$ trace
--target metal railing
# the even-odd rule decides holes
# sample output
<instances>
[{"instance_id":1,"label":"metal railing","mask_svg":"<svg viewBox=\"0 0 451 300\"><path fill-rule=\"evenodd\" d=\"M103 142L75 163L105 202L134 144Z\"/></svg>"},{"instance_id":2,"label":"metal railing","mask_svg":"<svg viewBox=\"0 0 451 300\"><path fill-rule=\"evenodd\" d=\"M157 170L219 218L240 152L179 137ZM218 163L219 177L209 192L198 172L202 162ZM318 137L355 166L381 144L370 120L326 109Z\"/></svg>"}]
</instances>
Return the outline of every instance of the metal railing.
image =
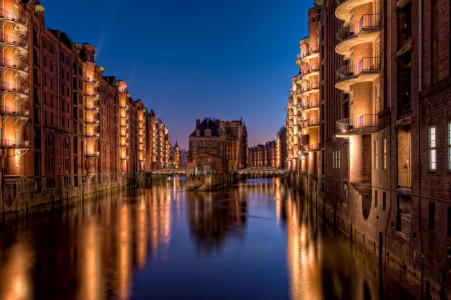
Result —
<instances>
[{"instance_id":1,"label":"metal railing","mask_svg":"<svg viewBox=\"0 0 451 300\"><path fill-rule=\"evenodd\" d=\"M29 110L24 108L18 107L0 106L0 114L5 115L15 115L20 116L29 117Z\"/></svg>"},{"instance_id":2,"label":"metal railing","mask_svg":"<svg viewBox=\"0 0 451 300\"><path fill-rule=\"evenodd\" d=\"M15 13L2 9L0 9L0 18L4 18L11 21L16 22L25 26L26 28L28 24L28 19L24 16L20 14Z\"/></svg>"},{"instance_id":3,"label":"metal railing","mask_svg":"<svg viewBox=\"0 0 451 300\"><path fill-rule=\"evenodd\" d=\"M22 48L27 49L28 49L28 43L26 39L18 37L16 37L4 34L0 34L0 42L12 45L15 45Z\"/></svg>"},{"instance_id":4,"label":"metal railing","mask_svg":"<svg viewBox=\"0 0 451 300\"><path fill-rule=\"evenodd\" d=\"M14 84L4 82L0 82L0 90L4 90L8 92L15 92L28 95L29 90L27 86L24 85Z\"/></svg>"},{"instance_id":5,"label":"metal railing","mask_svg":"<svg viewBox=\"0 0 451 300\"><path fill-rule=\"evenodd\" d=\"M307 49L301 52L301 58L304 58L311 55L315 53L318 53L320 49L318 45L309 45L311 46Z\"/></svg>"},{"instance_id":6,"label":"metal railing","mask_svg":"<svg viewBox=\"0 0 451 300\"><path fill-rule=\"evenodd\" d=\"M86 110L90 110L97 111L99 110L99 107L94 105L86 105L85 108Z\"/></svg>"},{"instance_id":7,"label":"metal railing","mask_svg":"<svg viewBox=\"0 0 451 300\"><path fill-rule=\"evenodd\" d=\"M320 149L320 144L308 144L306 145L302 145L302 150L307 151L319 151Z\"/></svg>"},{"instance_id":8,"label":"metal railing","mask_svg":"<svg viewBox=\"0 0 451 300\"><path fill-rule=\"evenodd\" d=\"M95 157L100 156L100 152L96 151L86 151L85 156L91 157Z\"/></svg>"},{"instance_id":9,"label":"metal railing","mask_svg":"<svg viewBox=\"0 0 451 300\"><path fill-rule=\"evenodd\" d=\"M337 81L343 80L348 78L357 76L364 72L368 72L379 71L380 69L380 58L378 57L365 57L360 60L360 62L345 66L337 70Z\"/></svg>"},{"instance_id":10,"label":"metal railing","mask_svg":"<svg viewBox=\"0 0 451 300\"><path fill-rule=\"evenodd\" d=\"M0 140L0 147L5 148L29 148L29 141L22 140L8 139L4 139Z\"/></svg>"},{"instance_id":11,"label":"metal railing","mask_svg":"<svg viewBox=\"0 0 451 300\"><path fill-rule=\"evenodd\" d=\"M14 60L9 59L5 58L0 58L0 65L5 67L17 69L22 71L27 72L29 67L25 62Z\"/></svg>"},{"instance_id":12,"label":"metal railing","mask_svg":"<svg viewBox=\"0 0 451 300\"><path fill-rule=\"evenodd\" d=\"M377 115L373 114L367 114L361 116L352 118L344 119L336 121L336 132L343 132L355 129L360 129L370 127L378 127L378 119Z\"/></svg>"},{"instance_id":13,"label":"metal railing","mask_svg":"<svg viewBox=\"0 0 451 300\"><path fill-rule=\"evenodd\" d=\"M344 27L337 32L337 38L340 42L347 39L351 37L357 36L365 29L374 29L380 26L380 14L366 14L361 17L360 21L356 22Z\"/></svg>"}]
</instances>

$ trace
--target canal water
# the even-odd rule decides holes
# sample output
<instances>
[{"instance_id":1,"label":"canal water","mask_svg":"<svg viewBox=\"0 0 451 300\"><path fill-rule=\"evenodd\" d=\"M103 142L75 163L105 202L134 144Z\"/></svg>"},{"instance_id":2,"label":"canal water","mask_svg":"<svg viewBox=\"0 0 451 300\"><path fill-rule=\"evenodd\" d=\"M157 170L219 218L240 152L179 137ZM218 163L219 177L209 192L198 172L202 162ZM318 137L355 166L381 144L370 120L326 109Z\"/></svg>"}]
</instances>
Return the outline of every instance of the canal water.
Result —
<instances>
[{"instance_id":1,"label":"canal water","mask_svg":"<svg viewBox=\"0 0 451 300\"><path fill-rule=\"evenodd\" d=\"M315 204L306 202L277 179L249 179L226 191L214 192L185 192L184 178L172 178L145 188L129 190L46 213L3 223L0 235L0 299L382 299L411 299L410 294L397 282L339 232L335 232L315 211Z\"/></svg>"}]
</instances>

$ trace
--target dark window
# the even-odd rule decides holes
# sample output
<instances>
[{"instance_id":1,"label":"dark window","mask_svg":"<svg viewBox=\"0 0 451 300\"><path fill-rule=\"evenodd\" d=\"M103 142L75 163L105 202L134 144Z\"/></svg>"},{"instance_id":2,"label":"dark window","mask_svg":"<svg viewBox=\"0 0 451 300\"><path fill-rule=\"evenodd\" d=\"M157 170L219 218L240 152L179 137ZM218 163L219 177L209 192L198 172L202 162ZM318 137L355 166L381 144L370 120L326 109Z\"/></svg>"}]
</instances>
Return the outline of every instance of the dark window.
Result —
<instances>
[{"instance_id":1,"label":"dark window","mask_svg":"<svg viewBox=\"0 0 451 300\"><path fill-rule=\"evenodd\" d=\"M447 223L447 236L451 236L451 207L448 207L447 210L447 216L448 214Z\"/></svg>"},{"instance_id":2,"label":"dark window","mask_svg":"<svg viewBox=\"0 0 451 300\"><path fill-rule=\"evenodd\" d=\"M375 194L375 207L377 207L378 203L378 192L376 189Z\"/></svg>"},{"instance_id":3,"label":"dark window","mask_svg":"<svg viewBox=\"0 0 451 300\"><path fill-rule=\"evenodd\" d=\"M430 229L434 229L435 221L435 204L433 203L429 203L429 219L428 228Z\"/></svg>"},{"instance_id":4,"label":"dark window","mask_svg":"<svg viewBox=\"0 0 451 300\"><path fill-rule=\"evenodd\" d=\"M383 209L385 212L386 208L386 194L387 193L383 192Z\"/></svg>"}]
</instances>

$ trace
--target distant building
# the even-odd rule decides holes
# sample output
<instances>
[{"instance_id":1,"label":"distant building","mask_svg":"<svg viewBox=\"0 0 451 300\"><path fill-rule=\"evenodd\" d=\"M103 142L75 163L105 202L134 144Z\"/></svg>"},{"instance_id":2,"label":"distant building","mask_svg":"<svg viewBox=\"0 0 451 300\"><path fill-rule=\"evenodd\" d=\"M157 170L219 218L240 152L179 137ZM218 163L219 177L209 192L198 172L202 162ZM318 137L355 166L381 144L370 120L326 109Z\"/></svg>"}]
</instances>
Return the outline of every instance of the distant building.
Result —
<instances>
[{"instance_id":1,"label":"distant building","mask_svg":"<svg viewBox=\"0 0 451 300\"><path fill-rule=\"evenodd\" d=\"M180 149L180 169L182 169L186 170L187 168L189 152L188 150L184 150Z\"/></svg>"},{"instance_id":2,"label":"distant building","mask_svg":"<svg viewBox=\"0 0 451 300\"><path fill-rule=\"evenodd\" d=\"M269 142L265 142L264 144L260 144L256 146L249 149L250 167L260 166L266 166L270 167L277 168L277 141L271 141Z\"/></svg>"},{"instance_id":3,"label":"distant building","mask_svg":"<svg viewBox=\"0 0 451 300\"><path fill-rule=\"evenodd\" d=\"M286 168L287 164L286 159L287 161L287 138L286 127L282 127L278 133L277 136L277 146L276 144L277 150L277 155L276 164L277 168Z\"/></svg>"},{"instance_id":4,"label":"distant building","mask_svg":"<svg viewBox=\"0 0 451 300\"><path fill-rule=\"evenodd\" d=\"M241 169L246 167L248 163L247 138L247 130L243 121L223 121L207 118L202 121L196 119L196 127L189 139L189 146L188 171L197 172L211 172L214 165L214 172L218 173L222 173L237 169Z\"/></svg>"}]
</instances>

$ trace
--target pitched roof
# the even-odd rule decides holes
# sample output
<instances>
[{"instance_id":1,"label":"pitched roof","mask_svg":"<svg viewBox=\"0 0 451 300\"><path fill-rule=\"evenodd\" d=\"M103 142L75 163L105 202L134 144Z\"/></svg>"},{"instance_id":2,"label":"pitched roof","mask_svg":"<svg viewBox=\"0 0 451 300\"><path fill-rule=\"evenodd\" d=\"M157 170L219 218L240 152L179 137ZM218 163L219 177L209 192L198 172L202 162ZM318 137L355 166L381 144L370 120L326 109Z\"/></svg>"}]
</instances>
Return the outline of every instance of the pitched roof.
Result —
<instances>
[{"instance_id":1,"label":"pitched roof","mask_svg":"<svg viewBox=\"0 0 451 300\"><path fill-rule=\"evenodd\" d=\"M204 119L200 124L200 125L196 127L196 128L190 136L196 136L196 131L199 130L200 132L200 136L204 136L204 131L207 129L211 130L211 136L219 136L217 133L218 129L219 129L217 125L210 119Z\"/></svg>"}]
</instances>

